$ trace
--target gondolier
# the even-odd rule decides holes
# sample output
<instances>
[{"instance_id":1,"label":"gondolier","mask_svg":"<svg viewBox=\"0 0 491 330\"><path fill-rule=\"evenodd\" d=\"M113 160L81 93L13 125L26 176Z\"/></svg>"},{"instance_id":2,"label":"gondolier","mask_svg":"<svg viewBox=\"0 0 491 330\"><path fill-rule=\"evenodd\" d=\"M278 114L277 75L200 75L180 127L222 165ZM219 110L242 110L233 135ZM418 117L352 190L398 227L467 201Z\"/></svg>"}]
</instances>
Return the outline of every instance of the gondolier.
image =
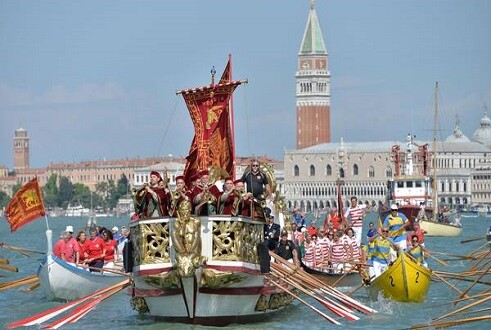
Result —
<instances>
[{"instance_id":1,"label":"gondolier","mask_svg":"<svg viewBox=\"0 0 491 330\"><path fill-rule=\"evenodd\" d=\"M352 196L351 199L351 204L345 212L344 216L348 223L348 227L353 228L357 245L360 246L361 244L362 230L363 224L363 220L365 216L365 211L366 205L362 204L358 205L358 200L356 196Z\"/></svg>"}]
</instances>

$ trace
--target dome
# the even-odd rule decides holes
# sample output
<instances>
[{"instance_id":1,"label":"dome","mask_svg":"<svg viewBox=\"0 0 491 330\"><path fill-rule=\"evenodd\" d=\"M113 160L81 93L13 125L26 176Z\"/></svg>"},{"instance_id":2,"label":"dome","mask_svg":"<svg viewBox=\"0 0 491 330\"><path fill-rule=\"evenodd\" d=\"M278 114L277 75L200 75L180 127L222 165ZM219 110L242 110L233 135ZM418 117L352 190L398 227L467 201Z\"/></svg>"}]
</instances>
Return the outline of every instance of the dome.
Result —
<instances>
[{"instance_id":1,"label":"dome","mask_svg":"<svg viewBox=\"0 0 491 330\"><path fill-rule=\"evenodd\" d=\"M453 134L449 135L445 140L445 142L470 142L469 138L463 133L460 127L460 122L458 117L457 115L456 121L453 132Z\"/></svg>"},{"instance_id":2,"label":"dome","mask_svg":"<svg viewBox=\"0 0 491 330\"><path fill-rule=\"evenodd\" d=\"M480 122L480 126L475 132L473 136L473 140L480 143L491 147L491 120L487 115L487 111L485 111L484 115Z\"/></svg>"}]
</instances>

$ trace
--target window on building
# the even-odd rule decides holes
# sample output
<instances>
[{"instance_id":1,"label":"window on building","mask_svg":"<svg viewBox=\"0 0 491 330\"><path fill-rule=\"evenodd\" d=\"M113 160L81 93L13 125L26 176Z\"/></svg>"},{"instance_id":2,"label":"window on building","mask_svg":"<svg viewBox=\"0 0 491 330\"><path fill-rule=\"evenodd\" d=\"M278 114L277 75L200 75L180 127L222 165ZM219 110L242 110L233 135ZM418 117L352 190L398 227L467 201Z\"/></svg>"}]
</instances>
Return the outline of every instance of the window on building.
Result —
<instances>
[{"instance_id":1,"label":"window on building","mask_svg":"<svg viewBox=\"0 0 491 330\"><path fill-rule=\"evenodd\" d=\"M358 166L359 165L355 164L353 166L353 175L356 176L359 174Z\"/></svg>"},{"instance_id":2,"label":"window on building","mask_svg":"<svg viewBox=\"0 0 491 330\"><path fill-rule=\"evenodd\" d=\"M295 165L294 168L294 176L299 176L299 169L298 165Z\"/></svg>"},{"instance_id":3,"label":"window on building","mask_svg":"<svg viewBox=\"0 0 491 330\"><path fill-rule=\"evenodd\" d=\"M370 178L374 178L375 176L375 170L373 166L370 166L368 172L368 177Z\"/></svg>"},{"instance_id":4,"label":"window on building","mask_svg":"<svg viewBox=\"0 0 491 330\"><path fill-rule=\"evenodd\" d=\"M339 170L339 172L340 178L344 178L345 176L344 169L340 167Z\"/></svg>"},{"instance_id":5,"label":"window on building","mask_svg":"<svg viewBox=\"0 0 491 330\"><path fill-rule=\"evenodd\" d=\"M393 174L392 168L389 166L387 166L386 171L386 177L388 178L392 178Z\"/></svg>"},{"instance_id":6,"label":"window on building","mask_svg":"<svg viewBox=\"0 0 491 330\"><path fill-rule=\"evenodd\" d=\"M315 176L315 167L314 165L310 165L310 176Z\"/></svg>"},{"instance_id":7,"label":"window on building","mask_svg":"<svg viewBox=\"0 0 491 330\"><path fill-rule=\"evenodd\" d=\"M331 165L327 165L326 168L326 174L327 176L331 176L332 174L332 169Z\"/></svg>"}]
</instances>

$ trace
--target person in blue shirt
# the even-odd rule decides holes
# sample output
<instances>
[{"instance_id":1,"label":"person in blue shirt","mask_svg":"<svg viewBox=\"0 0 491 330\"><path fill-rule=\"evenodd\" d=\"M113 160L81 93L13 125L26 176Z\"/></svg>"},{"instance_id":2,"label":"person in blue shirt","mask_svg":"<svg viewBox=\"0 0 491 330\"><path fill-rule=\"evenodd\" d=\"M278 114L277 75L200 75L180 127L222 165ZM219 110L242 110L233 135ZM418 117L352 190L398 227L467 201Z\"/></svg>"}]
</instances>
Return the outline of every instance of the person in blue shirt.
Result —
<instances>
[{"instance_id":1,"label":"person in blue shirt","mask_svg":"<svg viewBox=\"0 0 491 330\"><path fill-rule=\"evenodd\" d=\"M391 238L395 245L400 249L406 250L407 244L406 227L410 225L410 223L407 218L403 213L398 212L398 207L396 204L392 204L390 213L388 214L383 223L383 226L389 229L388 237Z\"/></svg>"}]
</instances>

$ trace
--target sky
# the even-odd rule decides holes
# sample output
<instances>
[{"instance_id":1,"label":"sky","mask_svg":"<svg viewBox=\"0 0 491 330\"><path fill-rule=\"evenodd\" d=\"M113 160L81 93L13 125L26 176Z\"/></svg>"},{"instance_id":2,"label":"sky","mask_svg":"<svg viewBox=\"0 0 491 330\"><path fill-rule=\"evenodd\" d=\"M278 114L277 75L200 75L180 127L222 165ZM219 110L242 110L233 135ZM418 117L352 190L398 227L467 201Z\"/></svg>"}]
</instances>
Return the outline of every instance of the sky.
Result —
<instances>
[{"instance_id":1,"label":"sky","mask_svg":"<svg viewBox=\"0 0 491 330\"><path fill-rule=\"evenodd\" d=\"M184 101L175 91L209 84L212 65L221 74L227 62L228 54L232 54L234 79L248 79L248 84L239 86L234 94L234 104L237 156L265 155L282 160L284 151L296 149L295 78L298 54L310 8L309 0L256 0L240 1L220 0L206 1L194 0L166 1L154 0L58 1L0 0L0 165L13 168L12 139L17 128L27 129L30 140L30 167L39 168L52 163L187 155L193 134L193 128ZM375 0L317 0L315 6L328 52L331 77L331 142L401 141L409 131L419 139L433 139L434 83L439 81L439 135L441 139L451 134L457 117L466 136L471 139L487 106L491 110L491 0Z\"/></svg>"}]
</instances>

